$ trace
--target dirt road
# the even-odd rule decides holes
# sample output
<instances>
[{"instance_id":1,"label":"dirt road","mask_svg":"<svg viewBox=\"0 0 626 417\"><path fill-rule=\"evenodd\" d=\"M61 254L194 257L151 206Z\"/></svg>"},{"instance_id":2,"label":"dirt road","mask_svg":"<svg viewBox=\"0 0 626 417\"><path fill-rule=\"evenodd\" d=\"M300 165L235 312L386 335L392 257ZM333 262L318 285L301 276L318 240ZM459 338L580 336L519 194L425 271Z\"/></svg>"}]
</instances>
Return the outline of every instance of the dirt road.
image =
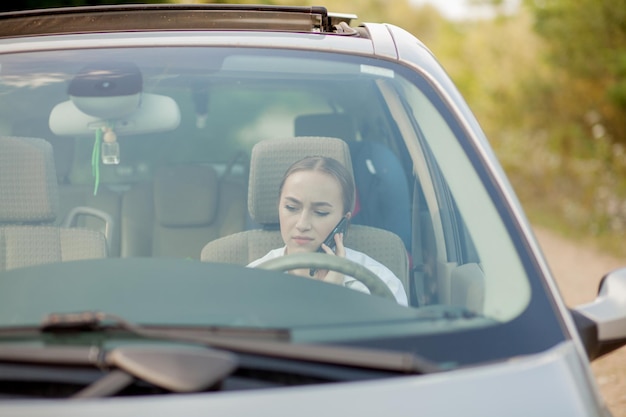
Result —
<instances>
[{"instance_id":1,"label":"dirt road","mask_svg":"<svg viewBox=\"0 0 626 417\"><path fill-rule=\"evenodd\" d=\"M596 297L599 281L605 273L619 267L626 267L626 259L618 259L601 253L589 247L577 245L546 230L539 228L535 228L535 233L559 286L567 306L574 306L592 301ZM615 417L626 417L626 346L593 362L592 367L602 394Z\"/></svg>"}]
</instances>

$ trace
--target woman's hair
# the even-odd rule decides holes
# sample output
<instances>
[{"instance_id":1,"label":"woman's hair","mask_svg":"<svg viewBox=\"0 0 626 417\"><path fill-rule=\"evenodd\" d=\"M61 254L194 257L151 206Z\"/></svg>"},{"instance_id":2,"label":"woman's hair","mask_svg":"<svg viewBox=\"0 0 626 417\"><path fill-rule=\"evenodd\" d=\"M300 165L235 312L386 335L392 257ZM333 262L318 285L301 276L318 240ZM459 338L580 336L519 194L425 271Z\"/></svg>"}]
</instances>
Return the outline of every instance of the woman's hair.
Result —
<instances>
[{"instance_id":1,"label":"woman's hair","mask_svg":"<svg viewBox=\"0 0 626 417\"><path fill-rule=\"evenodd\" d=\"M355 187L353 177L346 167L338 161L332 158L320 156L308 156L292 164L285 173L279 187L279 197L282 192L283 186L287 178L293 173L301 171L317 171L325 173L335 178L340 185L342 193L343 205L344 214L353 210L355 195Z\"/></svg>"}]
</instances>

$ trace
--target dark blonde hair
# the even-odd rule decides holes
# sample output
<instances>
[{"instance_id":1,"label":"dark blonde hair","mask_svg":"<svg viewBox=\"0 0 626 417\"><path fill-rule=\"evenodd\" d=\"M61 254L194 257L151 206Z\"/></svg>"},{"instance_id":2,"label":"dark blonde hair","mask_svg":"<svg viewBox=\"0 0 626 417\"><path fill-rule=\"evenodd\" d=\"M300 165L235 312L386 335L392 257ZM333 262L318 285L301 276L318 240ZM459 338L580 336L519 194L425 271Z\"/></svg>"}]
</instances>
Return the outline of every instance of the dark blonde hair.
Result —
<instances>
[{"instance_id":1,"label":"dark blonde hair","mask_svg":"<svg viewBox=\"0 0 626 417\"><path fill-rule=\"evenodd\" d=\"M353 178L351 174L345 166L335 159L329 157L319 156L308 156L292 164L286 171L280 184L279 191L279 196L281 195L284 184L286 180L292 173L303 171L317 171L325 173L335 178L341 186L344 214L353 210L355 195L355 187Z\"/></svg>"}]
</instances>

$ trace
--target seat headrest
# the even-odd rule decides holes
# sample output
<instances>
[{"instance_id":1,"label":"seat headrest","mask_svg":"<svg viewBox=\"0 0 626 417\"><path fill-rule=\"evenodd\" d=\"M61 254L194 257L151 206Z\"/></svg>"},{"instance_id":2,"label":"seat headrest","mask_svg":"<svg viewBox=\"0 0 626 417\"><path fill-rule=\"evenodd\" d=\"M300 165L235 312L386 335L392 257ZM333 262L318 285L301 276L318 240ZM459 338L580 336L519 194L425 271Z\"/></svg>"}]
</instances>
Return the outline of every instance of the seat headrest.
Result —
<instances>
[{"instance_id":1,"label":"seat headrest","mask_svg":"<svg viewBox=\"0 0 626 417\"><path fill-rule=\"evenodd\" d=\"M42 139L0 136L0 223L24 223L51 222L55 220L58 212L59 203L58 189L53 152L50 143Z\"/></svg>"},{"instance_id":2,"label":"seat headrest","mask_svg":"<svg viewBox=\"0 0 626 417\"><path fill-rule=\"evenodd\" d=\"M342 139L346 141L356 141L356 128L353 120L350 116L340 113L323 113L321 114L309 114L297 116L294 122L294 131L296 136L313 136L334 137Z\"/></svg>"},{"instance_id":3,"label":"seat headrest","mask_svg":"<svg viewBox=\"0 0 626 417\"><path fill-rule=\"evenodd\" d=\"M293 138L264 140L256 144L251 152L249 189L248 194L248 208L252 219L259 224L267 225L278 224L278 209L279 187L284 174L293 163L308 156L322 156L334 158L340 162L352 173L352 165L347 144L341 139L325 137L297 137Z\"/></svg>"},{"instance_id":4,"label":"seat headrest","mask_svg":"<svg viewBox=\"0 0 626 417\"><path fill-rule=\"evenodd\" d=\"M210 166L197 164L199 165L181 165L162 167L155 173L154 188L155 217L160 226L171 227L185 227L209 225L214 221L218 211L219 191L219 179L215 169ZM193 201L193 204L181 204L186 201Z\"/></svg>"}]
</instances>

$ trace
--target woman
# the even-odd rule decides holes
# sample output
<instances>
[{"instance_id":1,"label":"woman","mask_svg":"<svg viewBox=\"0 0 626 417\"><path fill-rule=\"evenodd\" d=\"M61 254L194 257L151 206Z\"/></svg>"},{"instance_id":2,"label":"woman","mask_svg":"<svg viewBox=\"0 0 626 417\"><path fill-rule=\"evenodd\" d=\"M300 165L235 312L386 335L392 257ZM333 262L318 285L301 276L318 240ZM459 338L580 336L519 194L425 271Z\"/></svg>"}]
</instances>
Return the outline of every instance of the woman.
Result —
<instances>
[{"instance_id":1,"label":"woman","mask_svg":"<svg viewBox=\"0 0 626 417\"><path fill-rule=\"evenodd\" d=\"M407 296L400 280L385 266L363 253L344 247L343 242L343 232L335 235L335 251L323 243L325 239L344 216L349 219L354 202L355 188L352 177L347 169L335 159L318 156L305 158L295 163L286 171L279 189L279 217L281 236L286 246L271 251L263 257L252 262L248 266L253 267L271 259L288 254L307 252L316 252L320 247L327 255L344 257L366 267L382 279L391 290L399 304L408 305ZM289 271L290 273L344 286L366 293L370 293L366 286L353 278L335 271L302 269Z\"/></svg>"}]
</instances>

